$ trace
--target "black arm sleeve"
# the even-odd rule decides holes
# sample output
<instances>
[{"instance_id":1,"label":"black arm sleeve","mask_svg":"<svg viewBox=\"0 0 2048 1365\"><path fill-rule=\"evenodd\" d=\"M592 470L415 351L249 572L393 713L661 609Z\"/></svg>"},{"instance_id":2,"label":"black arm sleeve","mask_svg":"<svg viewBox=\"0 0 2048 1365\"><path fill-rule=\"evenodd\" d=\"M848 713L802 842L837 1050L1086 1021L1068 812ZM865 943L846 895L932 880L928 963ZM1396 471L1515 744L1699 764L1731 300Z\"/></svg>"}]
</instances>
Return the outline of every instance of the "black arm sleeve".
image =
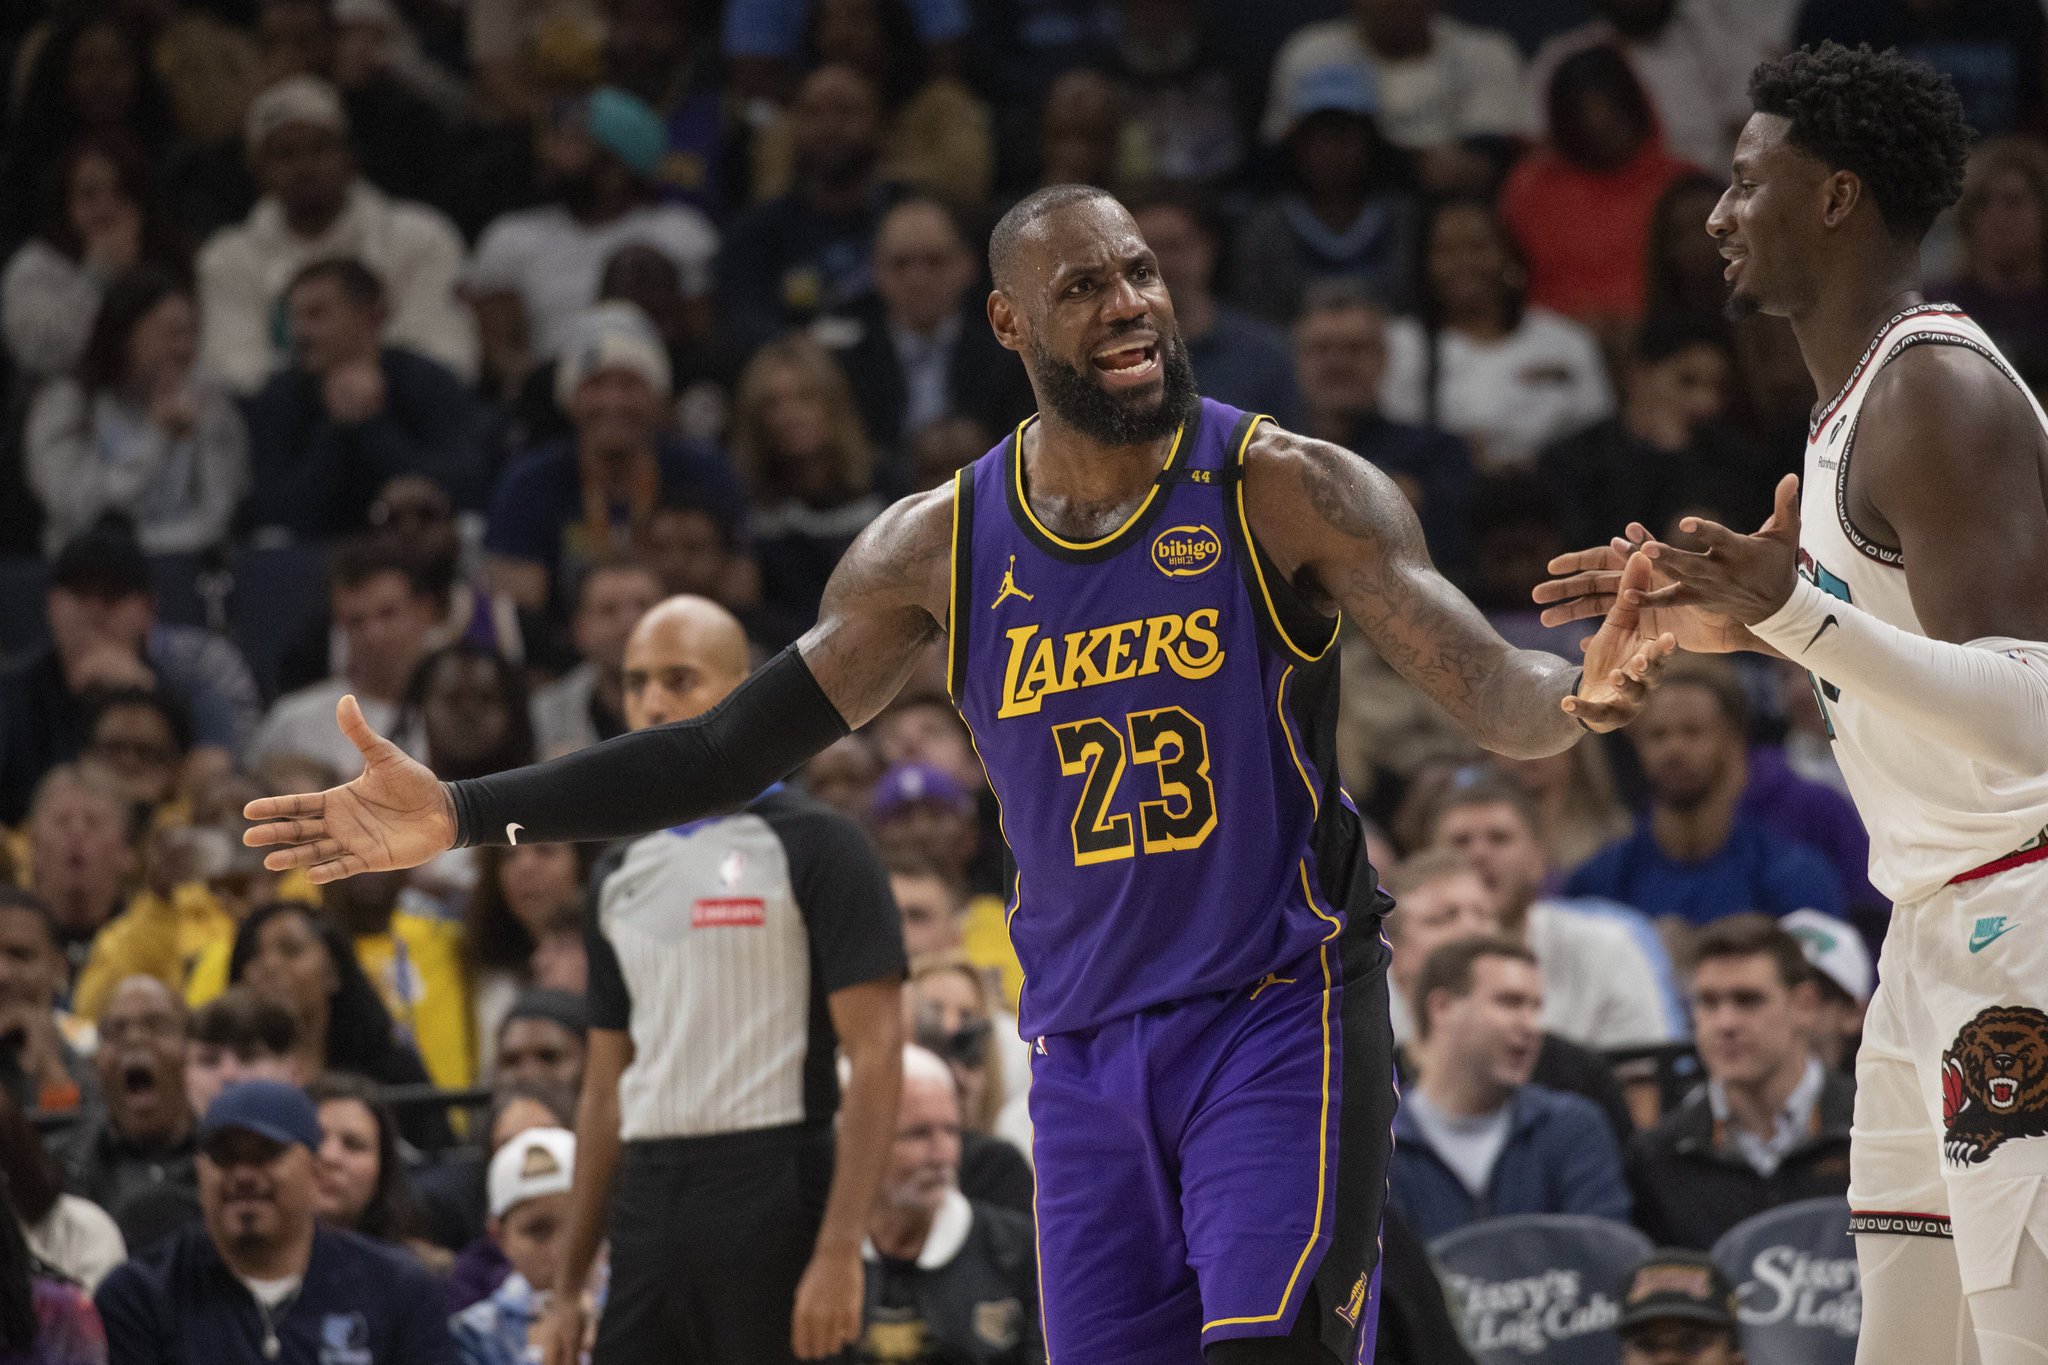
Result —
<instances>
[{"instance_id":1,"label":"black arm sleeve","mask_svg":"<svg viewBox=\"0 0 2048 1365\"><path fill-rule=\"evenodd\" d=\"M544 764L447 784L457 816L456 847L511 843L510 825L528 842L593 841L635 836L694 819L735 812L850 730L793 645L753 675L716 708L700 717L625 735Z\"/></svg>"}]
</instances>

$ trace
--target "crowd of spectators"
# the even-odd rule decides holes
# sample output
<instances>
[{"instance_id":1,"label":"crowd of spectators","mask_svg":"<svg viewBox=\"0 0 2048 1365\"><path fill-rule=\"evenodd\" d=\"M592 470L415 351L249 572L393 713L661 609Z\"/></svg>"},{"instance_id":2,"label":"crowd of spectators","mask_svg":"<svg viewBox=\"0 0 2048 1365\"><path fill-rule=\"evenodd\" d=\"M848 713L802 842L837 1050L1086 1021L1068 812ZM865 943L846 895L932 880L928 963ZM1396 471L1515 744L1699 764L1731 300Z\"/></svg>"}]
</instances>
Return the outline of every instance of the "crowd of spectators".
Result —
<instances>
[{"instance_id":1,"label":"crowd of spectators","mask_svg":"<svg viewBox=\"0 0 2048 1365\"><path fill-rule=\"evenodd\" d=\"M50 1362L172 1359L176 1341L247 1341L243 1358L515 1361L557 1286L591 1039L623 1028L613 951L594 930L601 849L554 845L451 852L416 870L315 886L242 847L246 801L348 779L362 760L333 722L340 697L443 778L480 776L619 735L651 687L694 714L690 670L629 657L635 626L677 594L738 623L742 673L807 627L838 557L892 499L943 483L1035 410L1024 368L983 319L989 225L1036 186L1083 180L1116 190L1157 254L1202 392L1346 447L1387 472L1415 506L1435 561L1513 642L1577 657L1578 630L1543 628L1528 595L1554 554L1700 513L1748 530L1799 457L1814 390L1783 319L1723 317L1722 262L1706 232L1757 60L1825 39L1899 46L1951 75L1981 135L1960 204L1929 240L1930 296L1966 306L2031 382L2048 383L2048 20L2037 0L1295 0L1264 6L1200 0L474 0L51 0L0 15L0 1164L26 1250L0 1236L0 1353L18 1347L29 1273ZM1393 1020L1405 1085L1392 1209L1425 1239L1495 1213L1576 1212L1635 1222L1663 1244L1702 1248L1744 1214L1845 1186L1849 1068L1887 911L1805 675L1757 655L1682 659L1632 728L1532 762L1483 755L1349 633L1339 753L1389 889ZM866 1359L1038 1359L1031 1262L1028 1079L996 803L933 654L882 718L818 756L796 782L873 840L903 919L902 1102L868 1228Z\"/></svg>"}]
</instances>

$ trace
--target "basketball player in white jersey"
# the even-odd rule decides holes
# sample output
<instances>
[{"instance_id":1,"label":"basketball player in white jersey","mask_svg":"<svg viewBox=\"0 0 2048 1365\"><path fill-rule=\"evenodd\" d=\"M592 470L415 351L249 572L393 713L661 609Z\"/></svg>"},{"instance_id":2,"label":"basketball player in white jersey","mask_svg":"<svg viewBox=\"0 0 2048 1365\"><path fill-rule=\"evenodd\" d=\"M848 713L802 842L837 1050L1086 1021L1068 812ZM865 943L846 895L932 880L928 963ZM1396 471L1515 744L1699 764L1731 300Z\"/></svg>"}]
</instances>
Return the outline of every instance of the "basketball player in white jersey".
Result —
<instances>
[{"instance_id":1,"label":"basketball player in white jersey","mask_svg":"<svg viewBox=\"0 0 2048 1365\"><path fill-rule=\"evenodd\" d=\"M1750 83L1755 112L1738 140L1731 183L1706 226L1722 245L1734 316L1760 311L1789 318L1820 395L1805 452L1804 484L1788 475L1770 521L1754 536L1688 517L1679 525L1707 548L1696 553L1658 542L1639 524L1609 547L1561 557L1537 597L1553 625L1606 610L1626 548L1643 546L1663 586L1624 594L1643 606L1642 631L1675 631L1682 648L1774 652L1809 668L1846 780L1871 835L1871 880L1895 902L1859 1059L1850 1192L1864 1297L1858 1365L2048 1364L2048 820L2048 451L2048 417L1981 329L1961 312L1922 297L1918 243L1959 192L1970 133L1948 80L1897 56L1826 45L1759 66Z\"/></svg>"}]
</instances>

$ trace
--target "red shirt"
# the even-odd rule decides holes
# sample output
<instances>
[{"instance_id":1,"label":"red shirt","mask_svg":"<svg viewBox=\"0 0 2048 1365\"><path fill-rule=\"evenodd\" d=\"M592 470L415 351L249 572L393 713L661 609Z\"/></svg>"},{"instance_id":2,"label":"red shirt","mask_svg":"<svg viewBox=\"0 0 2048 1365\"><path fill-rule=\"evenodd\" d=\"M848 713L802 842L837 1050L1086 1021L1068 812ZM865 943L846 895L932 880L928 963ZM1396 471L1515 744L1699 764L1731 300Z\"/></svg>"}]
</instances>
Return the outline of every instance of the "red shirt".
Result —
<instances>
[{"instance_id":1,"label":"red shirt","mask_svg":"<svg viewBox=\"0 0 2048 1365\"><path fill-rule=\"evenodd\" d=\"M1653 136L1630 162L1613 172L1595 173L1566 160L1546 147L1526 157L1510 175L1501 193L1501 214L1528 258L1530 277L1528 301L1580 319L1602 316L1636 319L1642 307L1650 222L1655 203L1669 182L1696 169L1673 155Z\"/></svg>"}]
</instances>

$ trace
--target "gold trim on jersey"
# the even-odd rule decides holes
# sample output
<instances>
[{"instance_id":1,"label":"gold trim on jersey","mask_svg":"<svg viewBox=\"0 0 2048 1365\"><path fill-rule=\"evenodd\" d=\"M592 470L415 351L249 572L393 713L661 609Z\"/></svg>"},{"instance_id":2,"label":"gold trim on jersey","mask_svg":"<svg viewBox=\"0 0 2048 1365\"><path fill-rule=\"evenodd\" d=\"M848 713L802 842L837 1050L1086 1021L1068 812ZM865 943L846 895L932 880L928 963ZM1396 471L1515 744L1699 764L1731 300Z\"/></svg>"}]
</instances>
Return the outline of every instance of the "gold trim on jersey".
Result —
<instances>
[{"instance_id":1,"label":"gold trim on jersey","mask_svg":"<svg viewBox=\"0 0 2048 1365\"><path fill-rule=\"evenodd\" d=\"M1089 551L1102 548L1125 533L1143 517L1160 493L1161 484L1155 481L1138 507L1115 528L1104 536L1090 541L1074 541L1063 538L1045 526L1032 509L1024 485L1024 457L1022 447L1025 429L1038 418L1036 414L1019 423L1014 434L1012 456L1013 476L1018 504L1037 531L1061 548L1074 551ZM1184 422L1176 431L1162 473L1176 469L1187 428Z\"/></svg>"},{"instance_id":2,"label":"gold trim on jersey","mask_svg":"<svg viewBox=\"0 0 2048 1365\"><path fill-rule=\"evenodd\" d=\"M1245 478L1241 476L1236 482L1235 494L1246 554L1250 561L1269 620L1282 643L1303 662L1316 662L1322 659L1336 643L1342 622L1341 612L1333 619L1329 638L1318 651L1310 653L1297 644L1282 622L1263 568L1246 512ZM1262 414L1252 416L1233 458L1242 470L1250 441L1258 425L1271 419Z\"/></svg>"},{"instance_id":3,"label":"gold trim on jersey","mask_svg":"<svg viewBox=\"0 0 2048 1365\"><path fill-rule=\"evenodd\" d=\"M1294 1288L1320 1236L1322 1218L1328 1202L1328 1154L1330 1119L1331 1042L1329 1013L1333 987L1328 959L1329 948L1326 944L1317 950L1323 979L1321 1007L1322 1058L1320 1124L1318 1151L1318 1173L1315 1215L1309 1237L1284 1288L1279 1306L1269 1314L1221 1318L1203 1323L1201 1330L1205 1333L1217 1327L1279 1321L1286 1312Z\"/></svg>"}]
</instances>

